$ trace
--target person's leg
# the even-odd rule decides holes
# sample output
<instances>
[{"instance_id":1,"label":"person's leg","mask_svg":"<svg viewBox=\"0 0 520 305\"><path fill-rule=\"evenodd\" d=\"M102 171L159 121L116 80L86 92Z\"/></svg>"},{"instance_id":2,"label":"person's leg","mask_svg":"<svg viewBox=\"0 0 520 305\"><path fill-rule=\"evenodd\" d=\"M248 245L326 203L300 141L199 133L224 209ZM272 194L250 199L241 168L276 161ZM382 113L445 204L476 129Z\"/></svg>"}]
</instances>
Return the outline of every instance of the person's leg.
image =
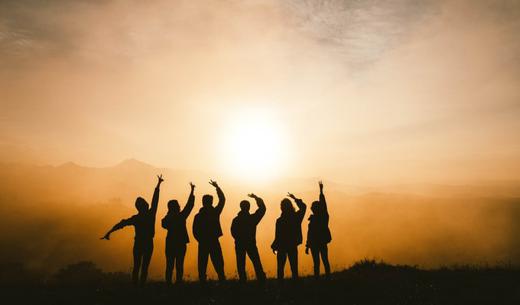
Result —
<instances>
[{"instance_id":1,"label":"person's leg","mask_svg":"<svg viewBox=\"0 0 520 305\"><path fill-rule=\"evenodd\" d=\"M297 279L298 277L298 255L297 246L293 246L295 247L291 247L288 251L289 261L291 269L293 279Z\"/></svg>"},{"instance_id":2,"label":"person's leg","mask_svg":"<svg viewBox=\"0 0 520 305\"><path fill-rule=\"evenodd\" d=\"M219 281L223 281L227 278L225 278L224 267L224 263L222 251L218 238L217 240L213 242L210 250L210 254L211 260L219 279Z\"/></svg>"},{"instance_id":3,"label":"person's leg","mask_svg":"<svg viewBox=\"0 0 520 305\"><path fill-rule=\"evenodd\" d=\"M266 277L262 266L258 250L256 245L252 244L254 245L250 245L247 249L248 256L249 256L253 264L257 280L260 281L264 281Z\"/></svg>"},{"instance_id":4,"label":"person's leg","mask_svg":"<svg viewBox=\"0 0 520 305\"><path fill-rule=\"evenodd\" d=\"M319 276L320 268L320 248L315 246L314 246L310 248L313 262L314 276L316 278L320 277Z\"/></svg>"},{"instance_id":5,"label":"person's leg","mask_svg":"<svg viewBox=\"0 0 520 305\"><path fill-rule=\"evenodd\" d=\"M283 280L284 276L284 270L287 257L287 252L284 250L278 250L277 253L277 276L278 280Z\"/></svg>"},{"instance_id":6,"label":"person's leg","mask_svg":"<svg viewBox=\"0 0 520 305\"><path fill-rule=\"evenodd\" d=\"M246 251L244 247L239 245L235 244L235 252L236 256L237 270L240 282L241 281L246 281L247 277L245 267Z\"/></svg>"},{"instance_id":7,"label":"person's leg","mask_svg":"<svg viewBox=\"0 0 520 305\"><path fill-rule=\"evenodd\" d=\"M141 269L141 273L140 284L144 285L147 279L148 274L148 270L152 255L153 251L153 240L151 240L146 243L146 246L144 250Z\"/></svg>"},{"instance_id":8,"label":"person's leg","mask_svg":"<svg viewBox=\"0 0 520 305\"><path fill-rule=\"evenodd\" d=\"M176 263L176 282L180 284L183 280L183 274L184 260L186 252L186 244L181 244L177 246L178 252L177 250Z\"/></svg>"},{"instance_id":9,"label":"person's leg","mask_svg":"<svg viewBox=\"0 0 520 305\"><path fill-rule=\"evenodd\" d=\"M141 264L142 257L142 253L140 245L134 241L133 254L133 264L132 277L132 281L134 285L138 285L139 279L139 272Z\"/></svg>"},{"instance_id":10,"label":"person's leg","mask_svg":"<svg viewBox=\"0 0 520 305\"><path fill-rule=\"evenodd\" d=\"M208 259L209 252L207 243L203 242L205 243L199 243L198 248L198 265L199 281L203 282L206 281L206 275Z\"/></svg>"},{"instance_id":11,"label":"person's leg","mask_svg":"<svg viewBox=\"0 0 520 305\"><path fill-rule=\"evenodd\" d=\"M166 247L165 251L166 257L166 266L165 277L165 281L167 284L171 284L172 280L172 275L174 266L175 256L173 252L172 246L167 242L166 243Z\"/></svg>"},{"instance_id":12,"label":"person's leg","mask_svg":"<svg viewBox=\"0 0 520 305\"><path fill-rule=\"evenodd\" d=\"M324 265L325 273L327 277L330 276L330 265L328 255L328 247L326 243L321 249L321 257Z\"/></svg>"}]
</instances>

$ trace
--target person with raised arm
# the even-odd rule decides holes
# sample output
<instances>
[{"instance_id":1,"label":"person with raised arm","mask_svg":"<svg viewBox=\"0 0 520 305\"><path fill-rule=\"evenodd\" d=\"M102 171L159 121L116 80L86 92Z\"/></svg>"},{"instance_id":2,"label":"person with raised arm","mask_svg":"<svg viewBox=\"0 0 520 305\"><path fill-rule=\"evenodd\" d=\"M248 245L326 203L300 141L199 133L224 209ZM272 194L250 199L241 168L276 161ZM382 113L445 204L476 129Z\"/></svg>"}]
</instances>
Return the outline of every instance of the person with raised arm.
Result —
<instances>
[{"instance_id":1,"label":"person with raised arm","mask_svg":"<svg viewBox=\"0 0 520 305\"><path fill-rule=\"evenodd\" d=\"M306 253L307 255L310 249L313 261L314 273L315 278L319 278L320 268L320 256L323 263L326 277L330 277L330 266L328 256L328 244L332 240L330 230L328 225L329 223L329 215L325 198L323 191L323 185L322 181L319 181L319 186L320 192L319 197L319 201L314 201L311 206L311 210L313 214L310 215L309 220L306 247Z\"/></svg>"},{"instance_id":2,"label":"person with raised arm","mask_svg":"<svg viewBox=\"0 0 520 305\"><path fill-rule=\"evenodd\" d=\"M157 175L158 180L153 195L152 203L150 209L148 203L143 197L138 197L135 202L135 206L138 212L137 214L127 219L122 220L111 228L101 239L110 240L110 236L113 232L121 229L127 226L134 226L135 232L133 251L133 264L132 279L134 284L139 285L144 285L147 279L148 269L153 251L153 241L155 230L155 222L159 198L160 185L164 180L162 175Z\"/></svg>"},{"instance_id":3,"label":"person with raised arm","mask_svg":"<svg viewBox=\"0 0 520 305\"><path fill-rule=\"evenodd\" d=\"M169 286L172 282L173 269L176 268L176 283L182 283L183 280L184 260L186 252L186 246L189 241L189 239L186 227L186 221L192 210L193 210L195 198L194 193L195 185L190 182L191 191L186 204L181 211L178 201L174 199L168 202L168 211L166 215L162 220L162 227L167 230L167 234L165 247L166 261L165 281Z\"/></svg>"},{"instance_id":4,"label":"person with raised arm","mask_svg":"<svg viewBox=\"0 0 520 305\"><path fill-rule=\"evenodd\" d=\"M275 235L275 239L270 247L277 256L277 277L280 282L284 277L284 269L287 257L289 260L293 280L298 278L298 247L302 242L302 235L301 226L306 210L306 205L301 199L294 197L296 196L288 192L288 197L294 200L299 209L296 211L292 203L289 199L285 198L281 201L281 216L276 220Z\"/></svg>"},{"instance_id":5,"label":"person with raised arm","mask_svg":"<svg viewBox=\"0 0 520 305\"><path fill-rule=\"evenodd\" d=\"M236 217L232 220L231 232L235 242L235 249L237 264L237 269L240 281L245 282L247 278L245 266L247 253L253 264L257 280L264 283L266 277L261 262L256 243L256 232L257 226L265 214L266 208L263 199L251 193L247 196L254 198L258 208L253 214L250 214L250 202L246 200L242 200L240 203L240 211Z\"/></svg>"},{"instance_id":6,"label":"person with raised arm","mask_svg":"<svg viewBox=\"0 0 520 305\"><path fill-rule=\"evenodd\" d=\"M193 234L198 243L198 267L199 279L202 283L206 281L206 275L208 260L210 256L213 265L220 281L224 281L226 279L224 271L224 263L222 251L219 240L220 236L223 235L220 223L220 216L225 204L225 197L223 192L216 181L210 180L210 184L215 187L219 200L217 205L213 208L213 196L208 194L202 196L202 202L203 206L195 216L193 224Z\"/></svg>"}]
</instances>

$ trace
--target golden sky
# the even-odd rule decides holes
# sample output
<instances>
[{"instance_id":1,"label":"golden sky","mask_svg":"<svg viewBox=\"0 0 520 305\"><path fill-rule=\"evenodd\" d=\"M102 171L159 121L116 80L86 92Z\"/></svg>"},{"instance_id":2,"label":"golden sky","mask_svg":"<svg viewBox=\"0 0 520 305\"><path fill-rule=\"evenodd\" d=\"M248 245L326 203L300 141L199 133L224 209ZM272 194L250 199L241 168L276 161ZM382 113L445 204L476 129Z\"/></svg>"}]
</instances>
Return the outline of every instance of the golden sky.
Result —
<instances>
[{"instance_id":1,"label":"golden sky","mask_svg":"<svg viewBox=\"0 0 520 305\"><path fill-rule=\"evenodd\" d=\"M213 171L223 175L282 177L325 177L339 181L363 183L411 182L461 182L489 180L516 180L520 178L520 39L520 4L516 1L334 1L277 1L271 0L227 1L206 0L196 1L1 1L0 6L0 160L4 162L29 162L41 164L59 164L72 161L89 166L108 166L131 157L159 166L181 169Z\"/></svg>"},{"instance_id":2,"label":"golden sky","mask_svg":"<svg viewBox=\"0 0 520 305\"><path fill-rule=\"evenodd\" d=\"M114 223L135 213L133 205L136 196L150 197L157 171L166 174L157 219L166 213L166 201L175 198L184 204L190 180L196 184L196 212L203 194L214 192L207 179L217 179L229 200L222 217L226 272L235 272L229 226L247 192L254 192L265 198L268 211L258 230L259 248L268 273L274 275L275 258L269 250L281 198L290 190L309 203L317 199L317 179L323 179L331 213L331 259L335 271L363 258L380 258L389 262L434 266L454 264L520 262L518 186L520 166L520 1L448 0L328 0L298 0L70 1L0 0L0 178L0 211L13 216L0 224L0 244L2 261L24 260L39 267L57 268L79 260L93 260L106 270L129 270L132 230L120 231L110 244L97 240ZM164 230L158 228L151 270L156 279L163 273ZM188 244L187 275L195 276L195 242ZM311 259L303 255L302 266L304 273L310 272ZM57 165L53 167L24 166L17 163Z\"/></svg>"}]
</instances>

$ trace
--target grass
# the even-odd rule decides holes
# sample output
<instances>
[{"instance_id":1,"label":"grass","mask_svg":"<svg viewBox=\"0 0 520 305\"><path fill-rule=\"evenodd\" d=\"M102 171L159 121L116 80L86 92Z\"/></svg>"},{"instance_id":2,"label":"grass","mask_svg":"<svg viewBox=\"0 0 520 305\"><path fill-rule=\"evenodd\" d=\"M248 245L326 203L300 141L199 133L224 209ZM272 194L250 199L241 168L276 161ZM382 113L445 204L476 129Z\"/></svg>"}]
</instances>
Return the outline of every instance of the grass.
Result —
<instances>
[{"instance_id":1,"label":"grass","mask_svg":"<svg viewBox=\"0 0 520 305\"><path fill-rule=\"evenodd\" d=\"M103 273L91 263L82 263L70 266L59 271L52 281L10 284L4 283L1 289L3 304L194 304L328 304L494 304L520 304L520 270L511 266L486 267L472 266L461 266L445 267L434 270L423 270L413 266L399 265L391 265L373 260L363 260L342 271L333 273L330 279L316 280L309 276L295 282L287 279L282 285L273 279L268 280L265 285L260 285L253 281L243 284L236 281L228 281L224 283L210 282L204 287L194 281L177 286L168 287L160 282L150 282L146 287L137 289L130 285L128 275L119 273L113 274Z\"/></svg>"}]
</instances>

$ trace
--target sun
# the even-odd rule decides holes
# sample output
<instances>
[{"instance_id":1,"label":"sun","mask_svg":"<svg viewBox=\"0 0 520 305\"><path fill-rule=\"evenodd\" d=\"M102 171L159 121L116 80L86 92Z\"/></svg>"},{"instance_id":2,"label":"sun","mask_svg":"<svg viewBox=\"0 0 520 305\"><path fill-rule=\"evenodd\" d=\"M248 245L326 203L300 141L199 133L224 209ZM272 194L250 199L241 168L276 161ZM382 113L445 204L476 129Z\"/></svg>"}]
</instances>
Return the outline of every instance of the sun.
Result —
<instances>
[{"instance_id":1,"label":"sun","mask_svg":"<svg viewBox=\"0 0 520 305\"><path fill-rule=\"evenodd\" d=\"M272 178L281 174L286 165L287 157L287 141L285 131L283 127L272 112L265 109L242 109L235 112L227 122L223 137L225 140L221 141L223 156L222 154L223 162L227 172L241 179L255 180Z\"/></svg>"}]
</instances>

